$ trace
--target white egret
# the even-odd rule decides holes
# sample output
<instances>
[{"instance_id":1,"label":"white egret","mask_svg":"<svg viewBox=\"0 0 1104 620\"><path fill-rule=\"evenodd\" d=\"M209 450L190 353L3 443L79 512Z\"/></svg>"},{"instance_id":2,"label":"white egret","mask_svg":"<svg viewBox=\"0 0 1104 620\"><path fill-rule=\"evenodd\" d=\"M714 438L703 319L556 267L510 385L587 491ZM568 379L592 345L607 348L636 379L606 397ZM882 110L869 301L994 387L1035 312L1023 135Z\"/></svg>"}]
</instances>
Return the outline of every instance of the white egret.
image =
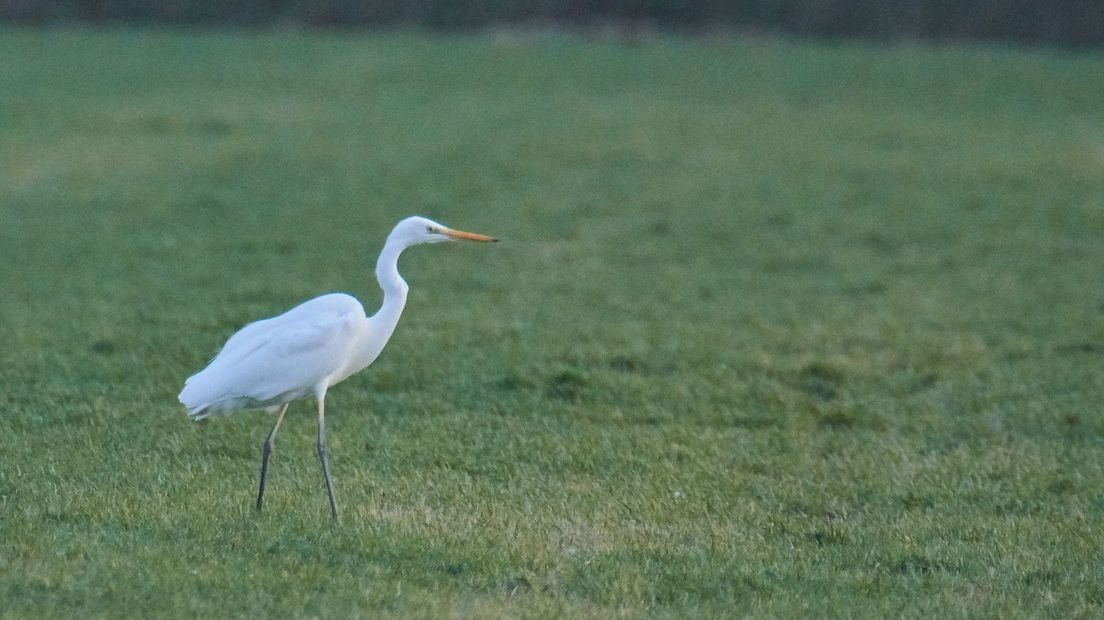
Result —
<instances>
[{"instance_id":1,"label":"white egret","mask_svg":"<svg viewBox=\"0 0 1104 620\"><path fill-rule=\"evenodd\" d=\"M408 286L398 272L397 263L402 250L417 244L459 240L488 242L497 240L487 236L454 230L422 217L409 217L398 223L389 235L376 264L376 276L384 294L382 306L373 316L367 316L360 302L350 295L338 293L324 295L305 302L278 316L250 323L232 335L206 368L187 379L178 398L193 420L257 408L277 413L276 422L264 441L256 508L261 511L268 463L274 440L290 402L310 397L316 400L319 427L317 449L325 481L332 518L337 521L337 511L329 471L325 440L324 401L329 388L371 364L379 355L395 329L407 299Z\"/></svg>"}]
</instances>

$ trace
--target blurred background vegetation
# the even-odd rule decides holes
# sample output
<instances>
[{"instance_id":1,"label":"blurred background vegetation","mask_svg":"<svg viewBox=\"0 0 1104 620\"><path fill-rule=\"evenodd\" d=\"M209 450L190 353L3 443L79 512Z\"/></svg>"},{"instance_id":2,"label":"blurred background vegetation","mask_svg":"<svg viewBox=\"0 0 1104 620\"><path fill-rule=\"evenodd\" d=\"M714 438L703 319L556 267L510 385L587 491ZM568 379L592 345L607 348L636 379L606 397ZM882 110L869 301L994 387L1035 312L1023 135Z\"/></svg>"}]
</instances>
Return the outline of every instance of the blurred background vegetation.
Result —
<instances>
[{"instance_id":1,"label":"blurred background vegetation","mask_svg":"<svg viewBox=\"0 0 1104 620\"><path fill-rule=\"evenodd\" d=\"M76 21L259 25L296 24L315 26L366 26L409 25L448 29L478 27L499 24L523 24L583 26L616 24L632 30L656 27L686 29L720 28L829 37L956 39L983 39L1071 46L1098 46L1104 44L1104 2L1097 0L564 0L31 0L0 0L0 20L37 23Z\"/></svg>"}]
</instances>

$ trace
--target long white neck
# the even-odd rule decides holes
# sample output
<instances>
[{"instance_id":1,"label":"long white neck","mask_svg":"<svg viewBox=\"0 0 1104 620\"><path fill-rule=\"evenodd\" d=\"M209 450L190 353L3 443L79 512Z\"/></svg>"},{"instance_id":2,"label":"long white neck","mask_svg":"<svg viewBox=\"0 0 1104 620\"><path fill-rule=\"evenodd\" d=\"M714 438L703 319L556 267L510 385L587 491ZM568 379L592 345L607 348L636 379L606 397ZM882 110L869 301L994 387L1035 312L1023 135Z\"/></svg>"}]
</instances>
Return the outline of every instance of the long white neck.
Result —
<instances>
[{"instance_id":1,"label":"long white neck","mask_svg":"<svg viewBox=\"0 0 1104 620\"><path fill-rule=\"evenodd\" d=\"M405 245L389 237L377 261L376 270L377 280L384 294L383 302L376 314L369 318L372 331L372 340L380 339L380 349L388 341L396 326L406 303L408 286L398 272L397 263L401 252L405 249Z\"/></svg>"},{"instance_id":2,"label":"long white neck","mask_svg":"<svg viewBox=\"0 0 1104 620\"><path fill-rule=\"evenodd\" d=\"M383 304L375 314L367 318L368 328L358 344L355 355L342 374L342 378L359 371L371 364L378 356L390 338L399 320L407 298L408 286L398 273L397 264L399 256L406 245L389 237L377 262L376 273L379 284L384 293Z\"/></svg>"}]
</instances>

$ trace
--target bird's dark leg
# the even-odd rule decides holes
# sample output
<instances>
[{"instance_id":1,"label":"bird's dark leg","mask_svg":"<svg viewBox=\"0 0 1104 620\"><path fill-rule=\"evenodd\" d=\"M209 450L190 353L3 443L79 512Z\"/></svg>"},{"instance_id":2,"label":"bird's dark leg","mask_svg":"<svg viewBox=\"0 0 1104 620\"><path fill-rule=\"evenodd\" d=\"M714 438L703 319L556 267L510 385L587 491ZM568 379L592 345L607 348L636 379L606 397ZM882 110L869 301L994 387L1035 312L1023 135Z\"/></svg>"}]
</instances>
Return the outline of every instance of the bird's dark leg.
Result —
<instances>
[{"instance_id":1,"label":"bird's dark leg","mask_svg":"<svg viewBox=\"0 0 1104 620\"><path fill-rule=\"evenodd\" d=\"M259 511L262 509L268 463L274 440L289 405L285 403L281 408L278 414L274 425L264 441L262 449L262 462L261 466L259 488L256 503L256 510Z\"/></svg>"},{"instance_id":2,"label":"bird's dark leg","mask_svg":"<svg viewBox=\"0 0 1104 620\"><path fill-rule=\"evenodd\" d=\"M324 403L324 397L318 400L319 431L317 449L325 481L333 521L336 523L338 519L337 512L332 483L330 478L325 440Z\"/></svg>"}]
</instances>

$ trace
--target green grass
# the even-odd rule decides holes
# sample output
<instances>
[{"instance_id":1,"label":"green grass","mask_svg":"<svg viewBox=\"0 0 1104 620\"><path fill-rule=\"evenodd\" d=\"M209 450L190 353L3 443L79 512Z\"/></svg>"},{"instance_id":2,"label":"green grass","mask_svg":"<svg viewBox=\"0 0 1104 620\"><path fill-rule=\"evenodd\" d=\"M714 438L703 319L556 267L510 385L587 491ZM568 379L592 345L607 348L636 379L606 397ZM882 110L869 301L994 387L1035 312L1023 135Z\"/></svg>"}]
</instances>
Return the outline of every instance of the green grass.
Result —
<instances>
[{"instance_id":1,"label":"green grass","mask_svg":"<svg viewBox=\"0 0 1104 620\"><path fill-rule=\"evenodd\" d=\"M0 31L0 605L1 617L579 617L584 616L1099 617L1104 611L1104 150L1104 55L990 48L809 44L734 38L607 40L541 33L438 37L416 34L200 33L7 29ZM331 527L315 451L312 407L294 404L274 453L265 513L252 511L261 442L272 419L256 412L191 424L174 398L186 376L200 368L235 328L325 291L350 290L373 309L380 298L369 270L391 224L412 213L505 239L499 245L415 248L400 265L413 290L395 338L374 366L329 392L329 445L343 523Z\"/></svg>"}]
</instances>

